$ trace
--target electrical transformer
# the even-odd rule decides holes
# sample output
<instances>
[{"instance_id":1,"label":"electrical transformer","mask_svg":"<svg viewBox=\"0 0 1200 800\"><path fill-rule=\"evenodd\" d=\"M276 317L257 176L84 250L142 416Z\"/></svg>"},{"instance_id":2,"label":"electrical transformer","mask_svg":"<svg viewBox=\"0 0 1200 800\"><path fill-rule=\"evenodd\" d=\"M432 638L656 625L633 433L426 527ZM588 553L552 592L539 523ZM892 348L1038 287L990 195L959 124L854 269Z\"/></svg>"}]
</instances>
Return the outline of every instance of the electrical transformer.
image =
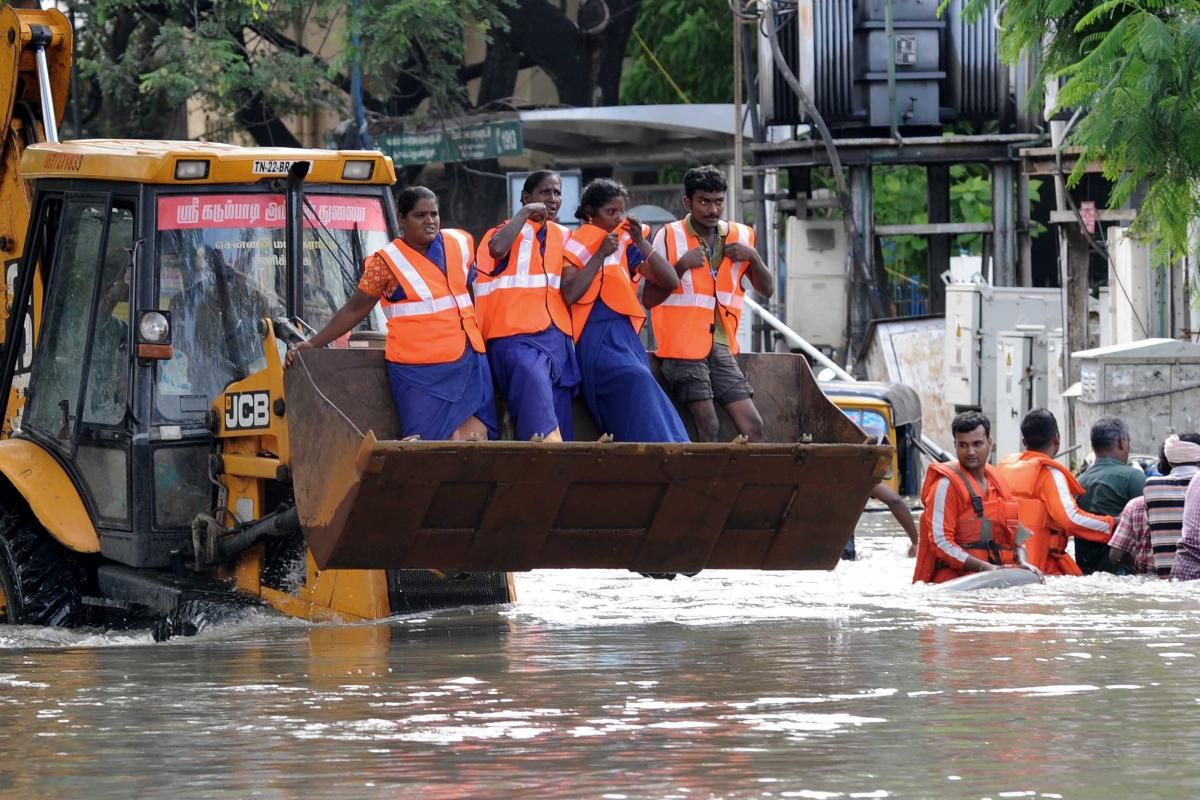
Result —
<instances>
[{"instance_id":1,"label":"electrical transformer","mask_svg":"<svg viewBox=\"0 0 1200 800\"><path fill-rule=\"evenodd\" d=\"M787 62L831 129L890 127L894 121L899 128L934 127L961 120L983 123L1003 120L1010 106L1007 69L999 61L993 1L979 18L968 22L962 14L963 0L952 0L943 16L938 15L939 0L798 0L797 9L779 28L780 44ZM797 124L807 121L792 90L774 66L766 37L759 40L760 98L768 124ZM895 57L893 76L889 76L893 40Z\"/></svg>"}]
</instances>

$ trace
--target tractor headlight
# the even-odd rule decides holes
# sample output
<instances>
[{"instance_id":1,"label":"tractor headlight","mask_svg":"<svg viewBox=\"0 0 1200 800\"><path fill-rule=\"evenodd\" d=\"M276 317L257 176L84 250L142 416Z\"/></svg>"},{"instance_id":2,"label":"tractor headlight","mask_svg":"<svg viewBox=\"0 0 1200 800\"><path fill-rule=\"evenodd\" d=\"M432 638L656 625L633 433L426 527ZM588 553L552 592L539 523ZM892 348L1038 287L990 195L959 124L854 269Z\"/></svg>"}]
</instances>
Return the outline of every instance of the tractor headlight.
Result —
<instances>
[{"instance_id":1,"label":"tractor headlight","mask_svg":"<svg viewBox=\"0 0 1200 800\"><path fill-rule=\"evenodd\" d=\"M156 311L150 311L142 314L139 323L139 332L141 341L154 344L161 344L170 341L170 322L162 312Z\"/></svg>"},{"instance_id":2,"label":"tractor headlight","mask_svg":"<svg viewBox=\"0 0 1200 800\"><path fill-rule=\"evenodd\" d=\"M175 171L175 180L202 180L208 178L210 162L207 160L181 160L176 162Z\"/></svg>"},{"instance_id":3,"label":"tractor headlight","mask_svg":"<svg viewBox=\"0 0 1200 800\"><path fill-rule=\"evenodd\" d=\"M357 180L362 181L369 180L373 174L374 162L363 160L349 160L345 162L342 173L343 180Z\"/></svg>"}]
</instances>

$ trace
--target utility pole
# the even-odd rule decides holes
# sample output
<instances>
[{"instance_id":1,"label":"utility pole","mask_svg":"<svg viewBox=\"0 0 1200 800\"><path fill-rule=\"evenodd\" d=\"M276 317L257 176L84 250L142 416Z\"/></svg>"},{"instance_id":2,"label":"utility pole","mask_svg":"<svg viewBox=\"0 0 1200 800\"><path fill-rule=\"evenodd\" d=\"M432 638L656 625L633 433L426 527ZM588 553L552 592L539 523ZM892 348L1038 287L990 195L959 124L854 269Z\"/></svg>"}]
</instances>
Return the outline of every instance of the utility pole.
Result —
<instances>
[{"instance_id":1,"label":"utility pole","mask_svg":"<svg viewBox=\"0 0 1200 800\"><path fill-rule=\"evenodd\" d=\"M734 149L733 190L729 199L730 210L728 215L732 218L740 218L741 195L743 188L743 169L744 147L742 123L743 88L742 60L743 38L743 23L737 12L736 5L731 4L731 12L733 23L734 110Z\"/></svg>"}]
</instances>

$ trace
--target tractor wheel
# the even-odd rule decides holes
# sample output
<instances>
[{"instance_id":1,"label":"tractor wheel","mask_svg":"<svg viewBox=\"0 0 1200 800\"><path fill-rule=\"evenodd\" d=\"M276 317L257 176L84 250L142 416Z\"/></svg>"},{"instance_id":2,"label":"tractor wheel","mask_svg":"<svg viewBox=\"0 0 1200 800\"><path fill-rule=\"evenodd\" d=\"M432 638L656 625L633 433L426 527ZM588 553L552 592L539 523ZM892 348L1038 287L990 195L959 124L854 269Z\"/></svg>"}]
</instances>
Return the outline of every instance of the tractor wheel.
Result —
<instances>
[{"instance_id":1,"label":"tractor wheel","mask_svg":"<svg viewBox=\"0 0 1200 800\"><path fill-rule=\"evenodd\" d=\"M68 627L83 622L84 610L82 595L85 573L72 554L55 541L30 517L12 512L0 514L0 590L4 596L0 600L0 619L10 624Z\"/></svg>"}]
</instances>

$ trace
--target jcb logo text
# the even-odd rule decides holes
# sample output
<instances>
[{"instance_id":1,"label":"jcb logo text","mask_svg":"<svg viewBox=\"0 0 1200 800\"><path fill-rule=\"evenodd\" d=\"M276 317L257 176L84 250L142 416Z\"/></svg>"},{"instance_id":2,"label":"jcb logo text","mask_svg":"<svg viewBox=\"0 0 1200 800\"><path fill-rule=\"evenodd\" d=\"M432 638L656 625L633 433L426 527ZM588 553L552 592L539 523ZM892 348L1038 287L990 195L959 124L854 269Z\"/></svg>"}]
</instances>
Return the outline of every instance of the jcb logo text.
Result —
<instances>
[{"instance_id":1,"label":"jcb logo text","mask_svg":"<svg viewBox=\"0 0 1200 800\"><path fill-rule=\"evenodd\" d=\"M225 415L224 426L226 430L239 430L265 428L269 427L270 419L269 407L270 403L269 392L229 393L225 395Z\"/></svg>"}]
</instances>

